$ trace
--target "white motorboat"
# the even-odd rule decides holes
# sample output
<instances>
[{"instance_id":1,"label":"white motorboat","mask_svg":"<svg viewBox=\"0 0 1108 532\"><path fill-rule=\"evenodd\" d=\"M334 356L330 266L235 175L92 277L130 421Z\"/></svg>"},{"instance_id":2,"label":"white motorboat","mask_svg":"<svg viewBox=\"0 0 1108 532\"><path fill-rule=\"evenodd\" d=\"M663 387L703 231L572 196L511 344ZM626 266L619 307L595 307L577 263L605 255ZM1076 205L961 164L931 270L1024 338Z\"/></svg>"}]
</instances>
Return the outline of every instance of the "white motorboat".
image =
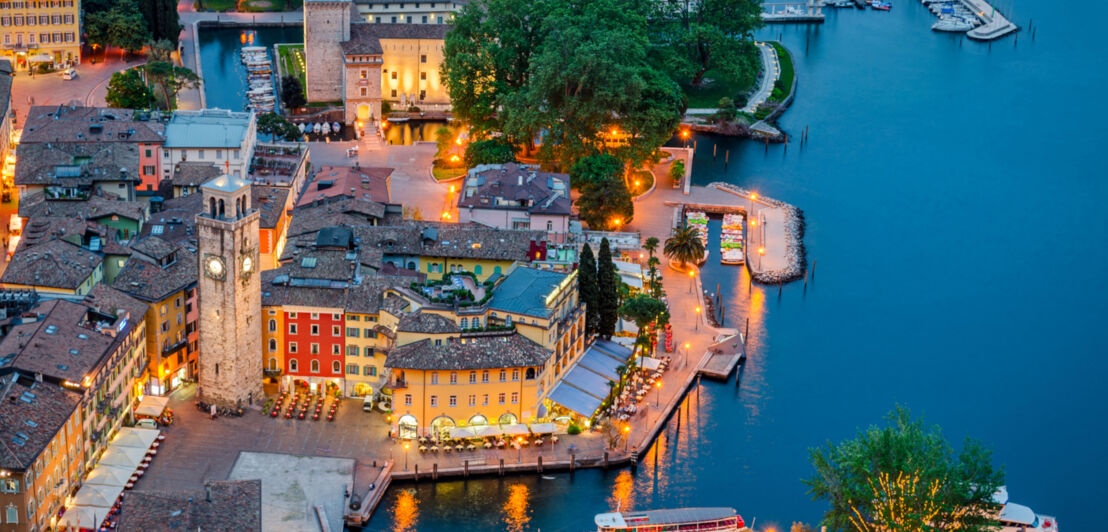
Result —
<instances>
[{"instance_id":1,"label":"white motorboat","mask_svg":"<svg viewBox=\"0 0 1108 532\"><path fill-rule=\"evenodd\" d=\"M998 532L1059 532L1059 526L1056 518L1038 514L1026 506L1010 502L1006 486L1001 486L993 496L993 501L1002 506L997 518L1001 527Z\"/></svg>"},{"instance_id":2,"label":"white motorboat","mask_svg":"<svg viewBox=\"0 0 1108 532\"><path fill-rule=\"evenodd\" d=\"M598 513L594 518L597 532L652 532L664 530L695 530L701 532L736 532L745 526L745 522L735 509L718 507L704 507L700 508L687 508L621 512Z\"/></svg>"},{"instance_id":3,"label":"white motorboat","mask_svg":"<svg viewBox=\"0 0 1108 532\"><path fill-rule=\"evenodd\" d=\"M934 31L947 32L965 32L973 29L973 25L961 18L948 16L942 18L933 24L931 29Z\"/></svg>"}]
</instances>

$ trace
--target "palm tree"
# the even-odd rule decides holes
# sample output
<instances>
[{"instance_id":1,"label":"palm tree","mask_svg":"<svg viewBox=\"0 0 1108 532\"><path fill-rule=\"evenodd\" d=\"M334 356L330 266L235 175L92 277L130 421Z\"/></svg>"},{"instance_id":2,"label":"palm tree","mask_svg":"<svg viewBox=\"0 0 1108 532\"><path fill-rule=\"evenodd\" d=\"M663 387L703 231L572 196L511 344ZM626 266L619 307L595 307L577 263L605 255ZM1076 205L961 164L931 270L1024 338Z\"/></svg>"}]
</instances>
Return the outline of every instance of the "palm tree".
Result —
<instances>
[{"instance_id":1,"label":"palm tree","mask_svg":"<svg viewBox=\"0 0 1108 532\"><path fill-rule=\"evenodd\" d=\"M653 258L655 253L660 243L658 237L649 237L644 244L642 248L648 252L649 257Z\"/></svg>"},{"instance_id":2,"label":"palm tree","mask_svg":"<svg viewBox=\"0 0 1108 532\"><path fill-rule=\"evenodd\" d=\"M675 229L671 237L665 241L664 252L666 256L672 260L677 260L683 270L689 262L697 262L703 258L705 251L705 247L699 236L699 230L695 227L686 224L686 226Z\"/></svg>"},{"instance_id":3,"label":"palm tree","mask_svg":"<svg viewBox=\"0 0 1108 532\"><path fill-rule=\"evenodd\" d=\"M649 268L648 273L651 285L651 294L656 298L660 298L661 294L661 289L657 277L658 271L657 267L660 265L660 261L657 257L651 256L648 260L647 264Z\"/></svg>"}]
</instances>

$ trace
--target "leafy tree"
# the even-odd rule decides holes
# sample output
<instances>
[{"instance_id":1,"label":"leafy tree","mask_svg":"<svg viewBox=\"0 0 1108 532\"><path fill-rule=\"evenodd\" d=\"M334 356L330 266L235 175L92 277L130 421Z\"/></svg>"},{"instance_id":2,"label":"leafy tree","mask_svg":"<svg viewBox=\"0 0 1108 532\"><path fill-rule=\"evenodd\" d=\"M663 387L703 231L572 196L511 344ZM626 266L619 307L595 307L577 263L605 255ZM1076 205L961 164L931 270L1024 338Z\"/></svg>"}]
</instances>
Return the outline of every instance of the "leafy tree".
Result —
<instances>
[{"instance_id":1,"label":"leafy tree","mask_svg":"<svg viewBox=\"0 0 1108 532\"><path fill-rule=\"evenodd\" d=\"M279 137L285 140L295 140L301 138L302 134L297 126L282 116L274 112L267 112L258 117L256 126L259 133L271 135L271 139L275 140Z\"/></svg>"},{"instance_id":2,"label":"leafy tree","mask_svg":"<svg viewBox=\"0 0 1108 532\"><path fill-rule=\"evenodd\" d=\"M631 222L634 214L634 205L630 194L623 179L618 177L584 185L581 190L581 194L577 199L577 205L581 217L588 225L590 229L599 230L607 228L616 229Z\"/></svg>"},{"instance_id":3,"label":"leafy tree","mask_svg":"<svg viewBox=\"0 0 1108 532\"><path fill-rule=\"evenodd\" d=\"M669 171L669 175L673 183L680 183L681 180L684 179L685 173L685 164L683 160L677 160L671 164Z\"/></svg>"},{"instance_id":4,"label":"leafy tree","mask_svg":"<svg viewBox=\"0 0 1108 532\"><path fill-rule=\"evenodd\" d=\"M152 39L159 41L164 40L169 42L171 49L176 48L181 29L176 0L139 0L138 9L142 15L150 31Z\"/></svg>"},{"instance_id":5,"label":"leafy tree","mask_svg":"<svg viewBox=\"0 0 1108 532\"><path fill-rule=\"evenodd\" d=\"M131 53L141 49L150 38L150 34L145 20L133 0L121 0L113 3L111 8L105 11L99 11L86 14L85 21L85 31L88 42L106 47L115 46Z\"/></svg>"},{"instance_id":6,"label":"leafy tree","mask_svg":"<svg viewBox=\"0 0 1108 532\"><path fill-rule=\"evenodd\" d=\"M864 532L931 532L955 530L973 532L995 531L997 505L992 501L993 494L1003 482L1003 471L993 468L991 452L976 441L967 439L957 454L946 441L937 427L924 427L922 420L914 420L908 410L899 406L886 416L887 427L872 426L835 446L828 442L827 449L810 449L810 460L816 471L813 477L805 481L813 498L827 500L831 506L821 523L834 530L854 530Z\"/></svg>"},{"instance_id":7,"label":"leafy tree","mask_svg":"<svg viewBox=\"0 0 1108 532\"><path fill-rule=\"evenodd\" d=\"M717 110L714 114L714 118L718 121L723 122L731 122L735 120L738 115L738 109L735 103L731 98L724 97L719 100Z\"/></svg>"},{"instance_id":8,"label":"leafy tree","mask_svg":"<svg viewBox=\"0 0 1108 532\"><path fill-rule=\"evenodd\" d=\"M609 339L614 334L619 314L619 293L618 286L622 282L613 263L609 240L603 237L597 259L597 277L599 316L599 329L598 334Z\"/></svg>"},{"instance_id":9,"label":"leafy tree","mask_svg":"<svg viewBox=\"0 0 1108 532\"><path fill-rule=\"evenodd\" d=\"M148 42L146 46L147 46L149 50L148 59L151 61L171 61L171 55L175 48L173 42L163 39Z\"/></svg>"},{"instance_id":10,"label":"leafy tree","mask_svg":"<svg viewBox=\"0 0 1108 532\"><path fill-rule=\"evenodd\" d=\"M436 147L437 145L436 157L441 157L449 151L454 142L454 136L453 131L450 127L443 125L435 129Z\"/></svg>"},{"instance_id":11,"label":"leafy tree","mask_svg":"<svg viewBox=\"0 0 1108 532\"><path fill-rule=\"evenodd\" d=\"M649 324L658 319L667 312L667 306L660 300L645 294L640 294L631 297L622 304L619 309L619 315L624 318L633 321L641 331Z\"/></svg>"},{"instance_id":12,"label":"leafy tree","mask_svg":"<svg viewBox=\"0 0 1108 532\"><path fill-rule=\"evenodd\" d=\"M660 261L657 257L651 256L648 260L648 275L650 279L650 293L653 297L660 298L663 294L661 285L658 279L658 266L660 265Z\"/></svg>"},{"instance_id":13,"label":"leafy tree","mask_svg":"<svg viewBox=\"0 0 1108 532\"><path fill-rule=\"evenodd\" d=\"M599 289L597 283L597 274L596 261L591 247L587 243L583 246L578 267L578 286L579 298L586 306L586 333L590 335L596 334L599 329L600 318L599 311Z\"/></svg>"},{"instance_id":14,"label":"leafy tree","mask_svg":"<svg viewBox=\"0 0 1108 532\"><path fill-rule=\"evenodd\" d=\"M288 109L296 109L304 107L307 103L303 87L299 78L295 76L283 76L281 82L281 99L284 105Z\"/></svg>"},{"instance_id":15,"label":"leafy tree","mask_svg":"<svg viewBox=\"0 0 1108 532\"><path fill-rule=\"evenodd\" d=\"M149 80L152 84L158 86L162 94L164 109L169 110L173 109L173 100L179 91L188 88L196 88L199 84L199 77L190 69L162 61L153 61L143 66Z\"/></svg>"},{"instance_id":16,"label":"leafy tree","mask_svg":"<svg viewBox=\"0 0 1108 532\"><path fill-rule=\"evenodd\" d=\"M113 73L109 82L105 99L110 107L133 109L146 109L151 107L155 100L153 93L136 69L129 69L124 71Z\"/></svg>"},{"instance_id":17,"label":"leafy tree","mask_svg":"<svg viewBox=\"0 0 1108 532\"><path fill-rule=\"evenodd\" d=\"M647 251L650 258L653 258L658 247L660 243L659 238L651 236L647 238L647 239L642 246L643 249Z\"/></svg>"},{"instance_id":18,"label":"leafy tree","mask_svg":"<svg viewBox=\"0 0 1108 532\"><path fill-rule=\"evenodd\" d=\"M570 168L569 172L571 183L571 187L577 190L581 190L587 185L596 184L613 179L617 179L622 175L624 168L624 163L611 154L598 154L583 157L575 162Z\"/></svg>"},{"instance_id":19,"label":"leafy tree","mask_svg":"<svg viewBox=\"0 0 1108 532\"><path fill-rule=\"evenodd\" d=\"M760 1L755 0L702 0L694 2L678 2L658 3L652 19L657 45L668 52L666 58L673 60L658 64L668 64L675 79L694 86L701 85L709 71L716 72L728 80L744 84L753 80L760 67L760 62L756 48L753 44L753 32L762 25Z\"/></svg>"},{"instance_id":20,"label":"leafy tree","mask_svg":"<svg viewBox=\"0 0 1108 532\"><path fill-rule=\"evenodd\" d=\"M705 247L697 228L691 225L686 225L675 229L672 235L665 241L664 250L665 255L672 260L677 260L683 269L689 263L696 263L702 259L705 251Z\"/></svg>"},{"instance_id":21,"label":"leafy tree","mask_svg":"<svg viewBox=\"0 0 1108 532\"><path fill-rule=\"evenodd\" d=\"M467 168L471 168L483 164L502 164L516 161L515 152L515 146L506 139L501 137L472 142L466 147L464 159Z\"/></svg>"}]
</instances>

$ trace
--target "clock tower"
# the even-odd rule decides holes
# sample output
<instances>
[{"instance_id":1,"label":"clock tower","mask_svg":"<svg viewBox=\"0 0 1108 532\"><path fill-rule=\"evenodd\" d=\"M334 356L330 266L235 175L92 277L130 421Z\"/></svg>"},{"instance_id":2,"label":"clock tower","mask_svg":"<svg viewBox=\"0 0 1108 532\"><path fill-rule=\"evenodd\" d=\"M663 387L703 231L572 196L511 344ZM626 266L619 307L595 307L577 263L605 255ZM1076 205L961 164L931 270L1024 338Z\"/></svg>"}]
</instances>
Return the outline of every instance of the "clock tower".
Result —
<instances>
[{"instance_id":1,"label":"clock tower","mask_svg":"<svg viewBox=\"0 0 1108 532\"><path fill-rule=\"evenodd\" d=\"M201 185L203 209L196 217L199 246L199 400L223 406L246 406L263 398L262 386L263 372L262 358L260 277L258 273L259 212L251 207L251 183L239 177L223 175Z\"/></svg>"}]
</instances>

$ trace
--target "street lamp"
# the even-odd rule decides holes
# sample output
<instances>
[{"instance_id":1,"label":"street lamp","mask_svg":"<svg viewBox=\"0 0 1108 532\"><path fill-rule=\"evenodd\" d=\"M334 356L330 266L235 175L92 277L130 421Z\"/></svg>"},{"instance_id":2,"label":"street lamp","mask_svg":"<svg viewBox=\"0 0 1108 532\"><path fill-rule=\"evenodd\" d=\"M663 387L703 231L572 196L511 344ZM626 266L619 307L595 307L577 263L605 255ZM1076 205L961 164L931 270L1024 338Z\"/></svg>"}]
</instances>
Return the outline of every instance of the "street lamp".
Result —
<instances>
[{"instance_id":1,"label":"street lamp","mask_svg":"<svg viewBox=\"0 0 1108 532\"><path fill-rule=\"evenodd\" d=\"M615 225L617 232L622 222L620 218L617 217L613 219L613 224Z\"/></svg>"},{"instance_id":2,"label":"street lamp","mask_svg":"<svg viewBox=\"0 0 1108 532\"><path fill-rule=\"evenodd\" d=\"M660 390L662 386L662 382L663 381L660 380L656 381L656 388L658 388L658 391L656 399L656 408L661 406L660 405L660 398L661 394Z\"/></svg>"},{"instance_id":3,"label":"street lamp","mask_svg":"<svg viewBox=\"0 0 1108 532\"><path fill-rule=\"evenodd\" d=\"M403 445L405 452L405 463L404 470L407 471L408 469L408 452L410 445L407 441Z\"/></svg>"},{"instance_id":4,"label":"street lamp","mask_svg":"<svg viewBox=\"0 0 1108 532\"><path fill-rule=\"evenodd\" d=\"M699 316L701 311L701 307L697 306L696 308L695 306L696 318L696 323L695 330L698 330L700 317L699 319Z\"/></svg>"},{"instance_id":5,"label":"street lamp","mask_svg":"<svg viewBox=\"0 0 1108 532\"><path fill-rule=\"evenodd\" d=\"M691 265L690 267L689 275L690 279L690 283L688 293L691 294L694 283L695 271L691 269Z\"/></svg>"},{"instance_id":6,"label":"street lamp","mask_svg":"<svg viewBox=\"0 0 1108 532\"><path fill-rule=\"evenodd\" d=\"M765 249L764 247L760 247L758 251L759 255L759 265L758 269L761 270L761 257L765 255Z\"/></svg>"},{"instance_id":7,"label":"street lamp","mask_svg":"<svg viewBox=\"0 0 1108 532\"><path fill-rule=\"evenodd\" d=\"M684 345L686 351L685 356L683 367L687 367L687 360L689 353L690 348L690 344L689 343L685 343L685 347Z\"/></svg>"},{"instance_id":8,"label":"street lamp","mask_svg":"<svg viewBox=\"0 0 1108 532\"><path fill-rule=\"evenodd\" d=\"M629 439L630 428L630 424L629 423L624 425L623 430L625 442L625 452L628 451Z\"/></svg>"},{"instance_id":9,"label":"street lamp","mask_svg":"<svg viewBox=\"0 0 1108 532\"><path fill-rule=\"evenodd\" d=\"M521 463L522 445L523 440L522 437L517 437L517 463Z\"/></svg>"},{"instance_id":10,"label":"street lamp","mask_svg":"<svg viewBox=\"0 0 1108 532\"><path fill-rule=\"evenodd\" d=\"M681 135L684 142L684 147L687 148L687 141L689 137L689 132L686 128L685 130L682 130Z\"/></svg>"}]
</instances>

